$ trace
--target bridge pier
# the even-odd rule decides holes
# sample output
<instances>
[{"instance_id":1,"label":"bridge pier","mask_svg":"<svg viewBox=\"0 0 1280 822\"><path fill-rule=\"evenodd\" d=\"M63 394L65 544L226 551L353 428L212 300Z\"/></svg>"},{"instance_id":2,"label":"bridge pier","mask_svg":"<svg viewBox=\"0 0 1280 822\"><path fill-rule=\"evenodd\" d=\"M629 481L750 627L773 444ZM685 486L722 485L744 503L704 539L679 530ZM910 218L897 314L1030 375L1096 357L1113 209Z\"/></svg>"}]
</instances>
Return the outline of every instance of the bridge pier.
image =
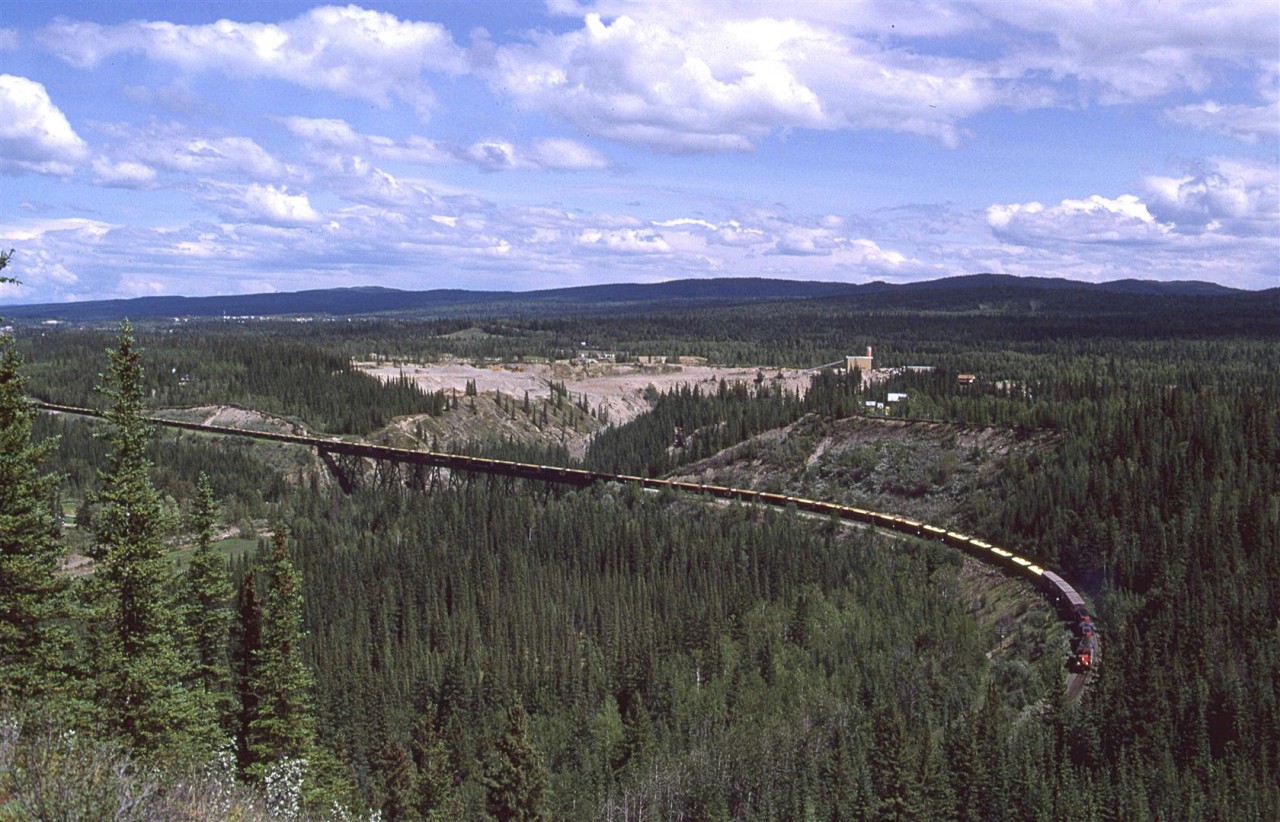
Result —
<instances>
[{"instance_id":1,"label":"bridge pier","mask_svg":"<svg viewBox=\"0 0 1280 822\"><path fill-rule=\"evenodd\" d=\"M317 448L318 455L334 476L343 492L349 495L363 484L364 474L364 460L359 457L345 457L327 449Z\"/></svg>"}]
</instances>

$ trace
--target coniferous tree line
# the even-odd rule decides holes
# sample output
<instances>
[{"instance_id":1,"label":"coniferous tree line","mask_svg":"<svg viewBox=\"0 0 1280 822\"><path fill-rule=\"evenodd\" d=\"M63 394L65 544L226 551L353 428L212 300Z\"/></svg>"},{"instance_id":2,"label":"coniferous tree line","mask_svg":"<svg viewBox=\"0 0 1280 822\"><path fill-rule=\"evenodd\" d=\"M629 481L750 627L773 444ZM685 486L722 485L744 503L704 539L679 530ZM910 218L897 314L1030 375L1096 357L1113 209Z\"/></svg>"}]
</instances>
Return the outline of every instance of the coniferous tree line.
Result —
<instances>
[{"instance_id":1,"label":"coniferous tree line","mask_svg":"<svg viewBox=\"0 0 1280 822\"><path fill-rule=\"evenodd\" d=\"M321 432L367 434L386 425L393 417L411 414L441 414L449 402L444 391L427 392L405 378L382 382L354 368L350 358L329 348L267 333L249 335L182 330L176 333L142 333L140 340L148 349L149 365L139 389L148 408L232 404L306 421ZM28 371L32 394L56 403L93 407L93 380L82 364L96 360L108 339L105 335L53 332L23 335L22 342L34 364Z\"/></svg>"},{"instance_id":2,"label":"coniferous tree line","mask_svg":"<svg viewBox=\"0 0 1280 822\"><path fill-rule=\"evenodd\" d=\"M888 329L901 315L864 318L895 339L888 351L900 364L930 356L937 372L902 375L873 391L905 389L912 397L899 413L978 424L1051 428L1056 445L1013 465L997 494L967 511L969 530L1063 565L1099 605L1105 635L1102 676L1080 707L1051 697L1024 714L983 685L981 642L951 585L946 552L903 554L813 534L786 519L731 512L720 522L705 512L613 492L546 497L478 483L428 498L397 494L337 501L327 489L283 488L279 499L300 550L316 716L316 771L349 774L364 800L402 818L485 812L625 817L641 811L677 817L978 818L1270 818L1280 805L1274 774L1280 752L1278 636L1280 366L1265 315L1244 313L1253 340L1230 332L1219 314L1200 318L1168 309L1152 323L1137 321L1099 337L1097 320L1025 316L1002 325L974 316L943 317L935 328ZM253 765L249 728L264 730L250 683L261 671L268 572L239 567L232 682L245 766ZM623 459L673 452L669 467L684 461L673 437L729 428L737 414L739 439L758 431L747 408L707 411L720 397L690 395L670 401L680 413L611 447ZM15 488L37 488L27 516L0 521L26 535L12 544L28 568L42 568L37 531L53 532L54 493L31 461L4 463ZM110 611L34 620L52 643L73 640L112 656ZM860 383L826 374L803 404L776 415L857 413L866 398ZM94 712L114 688L73 691L85 674L70 654L60 669L40 669L59 704ZM26 453L31 413L19 400L5 419L16 453ZM148 532L126 543L103 531L98 542L120 555L152 556ZM193 642L185 688L201 702ZM56 627L95 621L84 635L56 638ZM979 374L974 387L955 384L959 370ZM777 351L823 350L783 340ZM815 567L846 570L814 580Z\"/></svg>"},{"instance_id":3,"label":"coniferous tree line","mask_svg":"<svg viewBox=\"0 0 1280 822\"><path fill-rule=\"evenodd\" d=\"M845 774L872 768L875 713L891 704L901 713L900 734L891 741L915 785L923 738L940 733L983 698L980 649L986 639L966 615L958 580L959 558L945 551L902 552L880 537L738 507L722 513L621 488L544 497L522 485L479 479L429 495L365 493L333 504L325 491L310 492L292 513L300 541L315 548L299 559L308 587L308 650L318 672L320 735L349 762L375 800L398 791L385 768L385 751L411 747L423 717L430 717L465 817L480 815L505 777L513 750L533 745L549 772L545 818L595 818L629 806L669 818L699 818L701 806L722 807L727 816L787 817L811 806L826 815L837 809L822 780L828 736L845 733L867 743L845 751ZM527 712L529 743L511 743L512 711ZM1039 664L1056 673L1061 650L1042 650ZM855 788L870 803L878 789L865 783ZM330 606L336 596L348 602L339 614ZM1045 635L1058 633L1046 612ZM932 766L946 771L940 748Z\"/></svg>"},{"instance_id":4,"label":"coniferous tree line","mask_svg":"<svg viewBox=\"0 0 1280 822\"><path fill-rule=\"evenodd\" d=\"M1105 784L1114 813L1165 816L1270 816L1280 798L1272 777L1280 744L1280 673L1276 627L1280 620L1280 418L1280 350L1272 339L1094 340L1035 346L1045 353L985 351L970 357L980 381L962 386L948 369L898 375L864 392L860 381L831 374L818 377L802 406L833 417L862 411L865 398L903 390L911 397L893 412L902 416L1052 430L1056 447L1014 456L996 491L963 514L970 530L1065 568L1082 589L1098 596L1104 630L1103 671L1097 697L1089 700L1097 720L1087 744L1070 747L1068 762ZM640 424L617 430L608 442L612 452L682 462L685 453L659 445Z\"/></svg>"}]
</instances>

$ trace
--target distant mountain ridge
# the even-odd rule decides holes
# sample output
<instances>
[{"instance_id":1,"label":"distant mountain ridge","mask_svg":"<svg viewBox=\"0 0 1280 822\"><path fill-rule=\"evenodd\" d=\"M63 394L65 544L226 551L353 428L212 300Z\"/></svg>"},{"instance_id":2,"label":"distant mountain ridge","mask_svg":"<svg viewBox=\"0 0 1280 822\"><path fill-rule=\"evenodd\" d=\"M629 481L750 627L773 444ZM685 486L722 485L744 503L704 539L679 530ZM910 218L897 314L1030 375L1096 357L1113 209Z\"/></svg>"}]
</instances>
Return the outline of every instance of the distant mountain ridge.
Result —
<instances>
[{"instance_id":1,"label":"distant mountain ridge","mask_svg":"<svg viewBox=\"0 0 1280 822\"><path fill-rule=\"evenodd\" d=\"M0 307L0 317L23 320L53 319L77 322L178 317L199 318L308 315L346 316L391 313L456 312L470 308L479 311L556 308L656 305L673 301L680 303L744 302L886 295L923 297L940 292L989 292L994 298L1019 293L1079 291L1085 293L1166 296L1216 296L1258 294L1207 282L1193 281L1162 282L1127 279L1101 283L983 273L903 284L876 282L860 284L756 278L683 279L649 284L629 283L592 285L523 292L452 289L409 291L373 286L310 290L296 292L198 297L168 296Z\"/></svg>"}]
</instances>

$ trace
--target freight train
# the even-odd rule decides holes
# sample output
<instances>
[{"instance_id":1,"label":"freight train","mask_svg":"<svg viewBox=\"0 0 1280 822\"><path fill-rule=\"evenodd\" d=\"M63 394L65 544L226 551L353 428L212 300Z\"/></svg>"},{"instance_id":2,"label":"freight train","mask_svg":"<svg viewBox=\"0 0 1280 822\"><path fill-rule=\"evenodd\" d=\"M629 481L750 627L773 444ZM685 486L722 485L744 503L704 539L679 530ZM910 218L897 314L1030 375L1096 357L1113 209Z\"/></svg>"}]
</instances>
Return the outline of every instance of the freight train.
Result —
<instances>
[{"instance_id":1,"label":"freight train","mask_svg":"<svg viewBox=\"0 0 1280 822\"><path fill-rule=\"evenodd\" d=\"M628 484L654 490L668 489L795 510L863 523L918 537L930 538L958 548L982 561L1028 581L1044 593L1072 628L1075 635L1067 668L1076 674L1092 671L1097 647L1096 627L1085 601L1065 579L1028 559L973 537L904 517L838 504L774 493L677 480L667 480L409 449L262 431L256 431L155 418L148 419L154 424L203 432L291 443L315 448L324 453L333 453L462 471L486 473L584 487L599 483ZM35 406L49 411L99 417L101 413L90 409L36 402Z\"/></svg>"}]
</instances>

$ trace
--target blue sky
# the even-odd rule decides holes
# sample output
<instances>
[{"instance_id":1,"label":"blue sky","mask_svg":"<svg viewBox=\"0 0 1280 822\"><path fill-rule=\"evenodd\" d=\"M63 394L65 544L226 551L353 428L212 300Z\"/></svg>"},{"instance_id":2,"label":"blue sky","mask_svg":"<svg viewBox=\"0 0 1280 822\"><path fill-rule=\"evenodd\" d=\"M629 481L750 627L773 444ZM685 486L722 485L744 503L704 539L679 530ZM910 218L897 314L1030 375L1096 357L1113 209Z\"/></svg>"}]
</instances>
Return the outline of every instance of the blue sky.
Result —
<instances>
[{"instance_id":1,"label":"blue sky","mask_svg":"<svg viewBox=\"0 0 1280 822\"><path fill-rule=\"evenodd\" d=\"M0 304L169 294L202 295L358 285L522 290L594 283L723 276L903 282L984 271L1101 281L1127 277L1206 280L1251 289L1280 286L1280 11L1274 2L795 2L656 0L314 4L201 2L0 2L0 246L17 249L9 271L24 283L0 286Z\"/></svg>"}]
</instances>

